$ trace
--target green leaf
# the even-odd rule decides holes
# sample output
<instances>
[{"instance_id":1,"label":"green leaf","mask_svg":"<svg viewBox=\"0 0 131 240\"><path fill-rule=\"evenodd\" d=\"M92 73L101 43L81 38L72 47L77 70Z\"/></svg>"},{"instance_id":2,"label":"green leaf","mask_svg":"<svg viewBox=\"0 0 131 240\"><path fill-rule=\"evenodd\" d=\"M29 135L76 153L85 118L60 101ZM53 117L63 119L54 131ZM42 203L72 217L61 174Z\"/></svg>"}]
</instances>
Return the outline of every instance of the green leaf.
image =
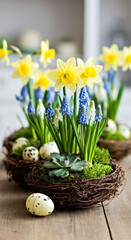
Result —
<instances>
[{"instance_id":1,"label":"green leaf","mask_svg":"<svg viewBox=\"0 0 131 240\"><path fill-rule=\"evenodd\" d=\"M80 160L82 161L78 161L72 165L74 166L72 167L77 167L84 166L88 165L88 162L85 160Z\"/></svg>"},{"instance_id":2,"label":"green leaf","mask_svg":"<svg viewBox=\"0 0 131 240\"><path fill-rule=\"evenodd\" d=\"M66 173L69 171L64 169L60 169L58 170L54 170L54 175L58 177L64 177L69 175L69 173Z\"/></svg>"},{"instance_id":3,"label":"green leaf","mask_svg":"<svg viewBox=\"0 0 131 240\"><path fill-rule=\"evenodd\" d=\"M76 167L74 166L70 168L70 170L75 172L80 171L84 170L83 169L83 167L82 166Z\"/></svg>"},{"instance_id":4,"label":"green leaf","mask_svg":"<svg viewBox=\"0 0 131 240\"><path fill-rule=\"evenodd\" d=\"M60 168L62 166L55 163L48 161L47 160L44 164L44 167L47 168Z\"/></svg>"}]
</instances>

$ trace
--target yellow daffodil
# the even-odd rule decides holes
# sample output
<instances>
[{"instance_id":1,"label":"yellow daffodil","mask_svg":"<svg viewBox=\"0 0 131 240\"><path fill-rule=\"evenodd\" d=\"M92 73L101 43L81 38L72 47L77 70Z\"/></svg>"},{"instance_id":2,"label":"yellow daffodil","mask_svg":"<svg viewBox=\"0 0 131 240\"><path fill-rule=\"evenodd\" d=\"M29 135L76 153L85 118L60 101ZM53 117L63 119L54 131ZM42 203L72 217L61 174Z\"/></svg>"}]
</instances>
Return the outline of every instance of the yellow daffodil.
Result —
<instances>
[{"instance_id":1,"label":"yellow daffodil","mask_svg":"<svg viewBox=\"0 0 131 240\"><path fill-rule=\"evenodd\" d=\"M8 46L6 40L3 40L2 44L3 42L3 48L0 48L0 57L2 60L2 61L7 63L7 65L9 65L9 61L8 54L12 53L12 51L8 50Z\"/></svg>"},{"instance_id":2,"label":"yellow daffodil","mask_svg":"<svg viewBox=\"0 0 131 240\"><path fill-rule=\"evenodd\" d=\"M102 50L103 50L103 54L100 55L99 58L103 63L104 61L104 67L106 71L107 69L107 71L111 69L113 69L115 72L120 64L121 56L121 55L117 45L115 44L114 44L110 47L108 47L104 46Z\"/></svg>"},{"instance_id":3,"label":"yellow daffodil","mask_svg":"<svg viewBox=\"0 0 131 240\"><path fill-rule=\"evenodd\" d=\"M21 78L21 79L25 86L28 83L29 79L33 77L35 73L36 70L38 69L39 65L38 63L32 61L32 57L29 55L28 55L23 59L21 59L16 62L12 63L11 65L15 70L12 76L14 78Z\"/></svg>"},{"instance_id":4,"label":"yellow daffodil","mask_svg":"<svg viewBox=\"0 0 131 240\"><path fill-rule=\"evenodd\" d=\"M121 53L122 58L121 59L121 63L122 69L123 71L127 71L129 68L131 71L131 46L129 47L124 47L122 52Z\"/></svg>"},{"instance_id":5,"label":"yellow daffodil","mask_svg":"<svg viewBox=\"0 0 131 240\"><path fill-rule=\"evenodd\" d=\"M48 90L48 87L53 87L55 85L53 81L49 79L47 75L48 71L44 72L43 72L39 70L38 70L35 75L33 79L34 80L34 84L32 86L33 89L38 89L36 88L41 87L44 92L47 88Z\"/></svg>"},{"instance_id":6,"label":"yellow daffodil","mask_svg":"<svg viewBox=\"0 0 131 240\"><path fill-rule=\"evenodd\" d=\"M79 68L80 67L84 69L80 76L83 81L83 88L86 85L92 88L94 84L94 83L98 83L101 82L101 77L97 74L104 68L100 65L95 65L95 62L93 57L90 57L86 62L85 64L79 57L77 60Z\"/></svg>"},{"instance_id":7,"label":"yellow daffodil","mask_svg":"<svg viewBox=\"0 0 131 240\"><path fill-rule=\"evenodd\" d=\"M45 40L47 41L42 41L41 44L41 51L40 62L42 62L44 67L46 68L48 63L51 63L51 59L54 59L55 57L55 49L49 49L49 40Z\"/></svg>"},{"instance_id":8,"label":"yellow daffodil","mask_svg":"<svg viewBox=\"0 0 131 240\"><path fill-rule=\"evenodd\" d=\"M82 87L83 82L81 78L80 79L80 75L83 71L83 68L79 67L76 66L76 61L74 57L70 58L65 62L59 59L57 61L57 69L55 70L48 71L48 77L53 80L56 81L55 88L56 91L58 91L62 89L65 86L70 90L73 92L75 92L76 88L76 84L78 84L79 87Z\"/></svg>"}]
</instances>

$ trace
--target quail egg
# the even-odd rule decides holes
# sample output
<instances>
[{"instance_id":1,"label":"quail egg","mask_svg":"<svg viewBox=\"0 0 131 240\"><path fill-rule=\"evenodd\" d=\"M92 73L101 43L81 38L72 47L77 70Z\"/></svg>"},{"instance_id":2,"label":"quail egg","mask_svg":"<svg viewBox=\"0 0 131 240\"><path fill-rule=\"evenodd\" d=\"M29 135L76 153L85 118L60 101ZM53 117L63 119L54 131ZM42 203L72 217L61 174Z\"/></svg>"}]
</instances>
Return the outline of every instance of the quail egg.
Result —
<instances>
[{"instance_id":1,"label":"quail egg","mask_svg":"<svg viewBox=\"0 0 131 240\"><path fill-rule=\"evenodd\" d=\"M39 153L38 149L32 146L28 146L30 147L26 147L23 151L22 155L24 160L26 160L37 161L39 158Z\"/></svg>"},{"instance_id":2,"label":"quail egg","mask_svg":"<svg viewBox=\"0 0 131 240\"><path fill-rule=\"evenodd\" d=\"M59 153L59 150L55 142L49 142L47 143L42 146L41 147L39 152L42 159L46 159L50 160L51 159L50 154L53 153Z\"/></svg>"}]
</instances>

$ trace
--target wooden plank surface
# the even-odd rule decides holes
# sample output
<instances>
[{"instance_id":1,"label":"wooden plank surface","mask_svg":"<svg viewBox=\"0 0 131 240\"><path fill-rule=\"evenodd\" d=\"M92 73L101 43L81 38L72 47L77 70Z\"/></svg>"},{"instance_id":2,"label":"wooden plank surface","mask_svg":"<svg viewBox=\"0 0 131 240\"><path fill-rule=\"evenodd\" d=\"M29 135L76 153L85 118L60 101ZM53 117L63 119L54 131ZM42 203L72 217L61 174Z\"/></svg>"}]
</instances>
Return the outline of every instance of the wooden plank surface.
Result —
<instances>
[{"instance_id":1,"label":"wooden plank surface","mask_svg":"<svg viewBox=\"0 0 131 240\"><path fill-rule=\"evenodd\" d=\"M107 218L108 224L109 224L112 237L113 240L131 240L131 168L129 171L129 169L131 166L131 155L128 155L127 157L122 160L121 159L120 165L125 169L126 173L127 182L124 190L119 197L115 199L107 206L105 206L105 211Z\"/></svg>"},{"instance_id":2,"label":"wooden plank surface","mask_svg":"<svg viewBox=\"0 0 131 240\"><path fill-rule=\"evenodd\" d=\"M3 167L0 167L0 240L37 240L99 240L110 240L110 237L102 207L85 210L68 211L64 210L58 211L57 209L54 213L47 217L35 217L31 215L26 211L25 204L26 199L30 193L28 190L20 188L21 187L16 184L7 180L7 176Z\"/></svg>"}]
</instances>

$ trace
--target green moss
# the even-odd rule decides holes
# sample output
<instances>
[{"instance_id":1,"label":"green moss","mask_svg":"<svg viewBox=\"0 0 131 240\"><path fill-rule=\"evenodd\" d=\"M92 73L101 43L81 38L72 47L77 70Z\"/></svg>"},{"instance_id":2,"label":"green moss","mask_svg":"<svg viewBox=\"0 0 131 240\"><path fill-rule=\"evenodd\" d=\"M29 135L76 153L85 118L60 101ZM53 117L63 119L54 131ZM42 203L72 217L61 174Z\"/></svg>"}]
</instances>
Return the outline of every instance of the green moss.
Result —
<instances>
[{"instance_id":1,"label":"green moss","mask_svg":"<svg viewBox=\"0 0 131 240\"><path fill-rule=\"evenodd\" d=\"M108 149L101 149L98 147L97 147L94 155L93 162L94 163L101 163L105 165L110 165L110 157Z\"/></svg>"},{"instance_id":2,"label":"green moss","mask_svg":"<svg viewBox=\"0 0 131 240\"><path fill-rule=\"evenodd\" d=\"M15 141L17 138L24 137L28 139L32 138L32 135L31 130L28 126L28 128L22 128L18 131L13 134L10 139L11 141Z\"/></svg>"},{"instance_id":3,"label":"green moss","mask_svg":"<svg viewBox=\"0 0 131 240\"><path fill-rule=\"evenodd\" d=\"M103 132L102 137L102 138L110 140L117 140L122 141L120 140L125 140L125 138L118 129L114 134L113 132L113 134L107 131Z\"/></svg>"},{"instance_id":4,"label":"green moss","mask_svg":"<svg viewBox=\"0 0 131 240\"><path fill-rule=\"evenodd\" d=\"M113 173L113 170L111 166L102 164L100 163L94 163L94 165L92 167L88 165L89 166L84 167L84 176L88 179L95 178L99 178L111 173L112 171Z\"/></svg>"},{"instance_id":5,"label":"green moss","mask_svg":"<svg viewBox=\"0 0 131 240\"><path fill-rule=\"evenodd\" d=\"M22 157L22 153L25 148L31 145L29 144L25 144L27 145L24 145L20 147L18 147L15 151L11 153L11 156L14 156L18 158Z\"/></svg>"}]
</instances>

